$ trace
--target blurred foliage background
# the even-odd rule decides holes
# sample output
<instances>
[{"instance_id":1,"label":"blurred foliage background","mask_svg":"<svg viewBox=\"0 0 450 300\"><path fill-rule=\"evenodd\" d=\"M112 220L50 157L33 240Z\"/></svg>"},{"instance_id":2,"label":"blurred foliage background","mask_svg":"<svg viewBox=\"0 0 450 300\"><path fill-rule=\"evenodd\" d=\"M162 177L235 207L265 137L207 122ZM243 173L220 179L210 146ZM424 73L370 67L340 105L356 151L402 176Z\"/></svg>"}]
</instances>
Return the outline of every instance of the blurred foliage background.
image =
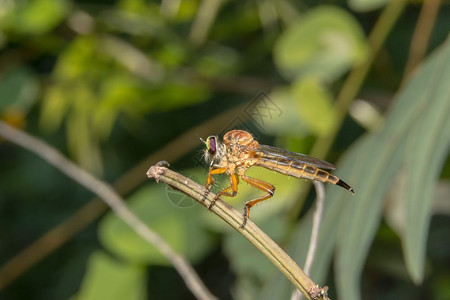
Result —
<instances>
[{"instance_id":1,"label":"blurred foliage background","mask_svg":"<svg viewBox=\"0 0 450 300\"><path fill-rule=\"evenodd\" d=\"M46 0L22 1L0 0L0 119L51 144L85 169L115 186L134 212L189 260L213 293L221 299L287 299L293 287L254 247L191 199L145 178L146 169L160 160L170 161L171 167L203 184L208 170L202 159L200 138L238 128L251 131L261 142L326 159L338 165L335 173L355 187L356 196L334 186L327 187L326 207L312 278L321 285L329 285L332 299L450 299L450 164L448 156L450 138L450 43L447 38L450 27L450 5L438 0L414 1L358 0L317 2L313 1L135 0L60 1ZM194 298L174 268L150 245L144 242L90 193L33 154L0 139L0 299L190 299ZM315 193L310 183L257 169L249 173L276 185L276 197L252 209L252 219L303 265L308 244ZM243 202L260 194L242 183L237 197L227 200L241 210ZM228 178L219 177L217 190L227 184Z\"/></svg>"}]
</instances>

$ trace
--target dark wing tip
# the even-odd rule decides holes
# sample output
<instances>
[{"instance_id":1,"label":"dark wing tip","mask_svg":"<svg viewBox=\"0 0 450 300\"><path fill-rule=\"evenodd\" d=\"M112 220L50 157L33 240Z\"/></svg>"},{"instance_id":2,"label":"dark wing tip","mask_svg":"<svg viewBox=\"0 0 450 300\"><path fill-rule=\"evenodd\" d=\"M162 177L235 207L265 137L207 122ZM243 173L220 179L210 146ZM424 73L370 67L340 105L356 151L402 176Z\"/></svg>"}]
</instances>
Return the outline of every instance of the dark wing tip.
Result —
<instances>
[{"instance_id":1,"label":"dark wing tip","mask_svg":"<svg viewBox=\"0 0 450 300\"><path fill-rule=\"evenodd\" d=\"M350 191L351 192L353 193L351 194L355 194L354 189L346 183L340 179L339 180L336 184L337 185L342 187Z\"/></svg>"}]
</instances>

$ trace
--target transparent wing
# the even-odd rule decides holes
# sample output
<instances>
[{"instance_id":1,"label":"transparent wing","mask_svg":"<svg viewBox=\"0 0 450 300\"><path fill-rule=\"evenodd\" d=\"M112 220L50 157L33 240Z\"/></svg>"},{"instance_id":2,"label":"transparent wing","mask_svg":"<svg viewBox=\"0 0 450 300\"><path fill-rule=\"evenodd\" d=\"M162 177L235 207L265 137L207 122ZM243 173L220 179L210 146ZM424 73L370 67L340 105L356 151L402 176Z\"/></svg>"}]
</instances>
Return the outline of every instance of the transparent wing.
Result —
<instances>
[{"instance_id":1,"label":"transparent wing","mask_svg":"<svg viewBox=\"0 0 450 300\"><path fill-rule=\"evenodd\" d=\"M270 160L279 161L279 160L288 161L293 161L293 164L300 163L305 163L322 169L335 170L335 166L328 162L303 154L293 152L279 148L271 146L265 145L259 145L258 148L250 148L245 146L241 146L247 149L256 153L257 156Z\"/></svg>"}]
</instances>

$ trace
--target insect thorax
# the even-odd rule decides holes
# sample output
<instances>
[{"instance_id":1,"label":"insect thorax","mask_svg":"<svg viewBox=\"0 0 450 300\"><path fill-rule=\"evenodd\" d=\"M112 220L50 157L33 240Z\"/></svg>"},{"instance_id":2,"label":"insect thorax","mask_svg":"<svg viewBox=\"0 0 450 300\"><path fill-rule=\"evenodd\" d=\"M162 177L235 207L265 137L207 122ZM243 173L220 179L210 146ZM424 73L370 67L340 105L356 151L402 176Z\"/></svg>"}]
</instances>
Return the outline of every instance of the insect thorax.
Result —
<instances>
[{"instance_id":1,"label":"insect thorax","mask_svg":"<svg viewBox=\"0 0 450 300\"><path fill-rule=\"evenodd\" d=\"M256 142L252 135L249 133L245 131L241 130L233 130L226 133L223 138L223 143L227 145L234 145L232 144L248 146L253 142Z\"/></svg>"}]
</instances>

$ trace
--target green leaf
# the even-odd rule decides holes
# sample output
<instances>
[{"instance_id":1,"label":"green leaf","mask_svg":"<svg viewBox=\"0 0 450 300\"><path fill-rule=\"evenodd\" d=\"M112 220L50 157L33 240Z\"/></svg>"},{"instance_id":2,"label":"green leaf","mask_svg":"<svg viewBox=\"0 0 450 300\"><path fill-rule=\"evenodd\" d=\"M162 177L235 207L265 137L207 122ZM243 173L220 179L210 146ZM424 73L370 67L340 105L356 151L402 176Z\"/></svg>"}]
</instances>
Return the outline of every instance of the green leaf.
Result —
<instances>
[{"instance_id":1,"label":"green leaf","mask_svg":"<svg viewBox=\"0 0 450 300\"><path fill-rule=\"evenodd\" d=\"M360 62L366 57L368 50L363 31L357 21L346 11L337 7L331 6L321 6L317 8L309 11L295 24L294 24L283 33L275 45L274 54L275 63L279 70L287 79L292 80L300 76L305 76L310 75L319 77L323 82L329 82L337 79L354 65Z\"/></svg>"},{"instance_id":2,"label":"green leaf","mask_svg":"<svg viewBox=\"0 0 450 300\"><path fill-rule=\"evenodd\" d=\"M338 298L347 299L360 299L359 286L361 274L370 245L377 231L382 215L383 201L388 190L399 186L392 187L395 177L401 172L410 184L397 194L404 194L404 209L407 222L401 237L404 249L406 264L412 278L418 283L423 276L423 272L427 231L428 231L432 193L449 146L450 87L448 83L450 79L450 39L417 71L416 75L397 96L383 126L376 132L367 134L348 150L337 166L335 173L354 187L356 195L352 196L345 191L329 185L326 190L326 203L321 225L316 256L312 267L311 278L323 286L334 250L336 254L335 267ZM302 235L294 235L293 239L298 246L300 255L304 252L309 239L304 233L311 224L304 222L299 230ZM302 263L301 257L297 262Z\"/></svg>"},{"instance_id":3,"label":"green leaf","mask_svg":"<svg viewBox=\"0 0 450 300\"><path fill-rule=\"evenodd\" d=\"M216 46L208 48L208 52L203 54L198 60L195 64L195 68L199 75L207 77L226 76L231 76L236 73L239 66L239 60L238 53L229 48Z\"/></svg>"},{"instance_id":4,"label":"green leaf","mask_svg":"<svg viewBox=\"0 0 450 300\"><path fill-rule=\"evenodd\" d=\"M443 54L435 59L437 66L429 72L434 81L427 88L428 94L424 97L431 102L420 111L420 115L411 126L407 137L404 164L404 168L406 172L406 182L400 194L404 198L400 200L406 212L406 222L402 236L403 249L405 256L407 268L416 284L420 284L423 280L427 239L432 207L432 196L450 146L450 90L448 86L450 79L450 50L447 54Z\"/></svg>"},{"instance_id":5,"label":"green leaf","mask_svg":"<svg viewBox=\"0 0 450 300\"><path fill-rule=\"evenodd\" d=\"M297 111L299 115L299 119L307 125L310 131L318 135L326 135L335 124L335 112L332 103L332 96L325 88L317 78L313 77L302 77L293 84L292 88L293 98L296 99Z\"/></svg>"},{"instance_id":6,"label":"green leaf","mask_svg":"<svg viewBox=\"0 0 450 300\"><path fill-rule=\"evenodd\" d=\"M445 131L444 121L450 113L450 106L448 102L450 91L447 83L450 78L450 42L448 42L426 62L416 75L398 95L394 106L386 118L386 124L379 132L369 135L357 144L343 162L344 166L356 157L365 157L365 162L350 173L342 173L355 188L357 196L348 202L341 217L337 246L336 277L340 298L351 299L359 299L358 287L362 269L371 243L379 224L385 195L399 171L406 171L405 175L414 191L408 191L405 209L408 221L406 231L401 237L404 245L406 261L411 277L418 282L422 277L427 233L429 224L431 194L441 166L439 163L444 159L449 142L448 125ZM330 201L341 200L342 195L328 193ZM325 222L335 222L339 219L332 219ZM417 146L420 142L427 146Z\"/></svg>"},{"instance_id":7,"label":"green leaf","mask_svg":"<svg viewBox=\"0 0 450 300\"><path fill-rule=\"evenodd\" d=\"M69 2L65 0L53 1L55 0L35 0L31 1L13 2L19 4L8 7L1 22L1 26L8 28L20 33L31 34L37 34L35 35L43 34L51 30L59 24L64 18L68 12L70 7Z\"/></svg>"},{"instance_id":8,"label":"green leaf","mask_svg":"<svg viewBox=\"0 0 450 300\"><path fill-rule=\"evenodd\" d=\"M21 67L9 70L4 73L0 82L0 117L2 120L15 127L24 127L27 115L33 104L36 102L39 90L39 84L34 74L28 69L24 67Z\"/></svg>"},{"instance_id":9,"label":"green leaf","mask_svg":"<svg viewBox=\"0 0 450 300\"><path fill-rule=\"evenodd\" d=\"M132 211L153 230L157 233L179 253L185 256L192 262L196 262L212 249L214 244L211 237L203 226L201 214L209 213L198 205L194 204L193 200L160 184L149 184L133 194L127 202ZM149 264L170 265L166 258L162 256L156 248L143 239L111 212L101 220L99 231L99 237L104 246L114 253L130 261ZM188 173L194 174L194 178L198 178L200 173L197 169Z\"/></svg>"},{"instance_id":10,"label":"green leaf","mask_svg":"<svg viewBox=\"0 0 450 300\"><path fill-rule=\"evenodd\" d=\"M30 70L23 68L19 68L8 71L4 74L0 83L0 94L2 98L0 102L0 111L13 108L13 109L21 111L27 111L36 101L39 88L37 80Z\"/></svg>"},{"instance_id":11,"label":"green leaf","mask_svg":"<svg viewBox=\"0 0 450 300\"><path fill-rule=\"evenodd\" d=\"M177 21L191 21L197 15L198 9L200 3L196 1L181 1L179 5L179 9L176 18Z\"/></svg>"},{"instance_id":12,"label":"green leaf","mask_svg":"<svg viewBox=\"0 0 450 300\"><path fill-rule=\"evenodd\" d=\"M276 104L280 112L280 117L266 118L264 122L264 130L276 135L302 137L312 133L316 135L322 135L327 133L335 123L335 113L332 104L332 97L317 77L308 76L297 79L290 87L279 87L273 90L270 95L270 99L276 99Z\"/></svg>"},{"instance_id":13,"label":"green leaf","mask_svg":"<svg viewBox=\"0 0 450 300\"><path fill-rule=\"evenodd\" d=\"M181 43L177 43L169 43L165 45L155 53L155 59L169 69L174 69L178 67L182 66L182 64L186 62L189 57L188 54L188 50Z\"/></svg>"},{"instance_id":14,"label":"green leaf","mask_svg":"<svg viewBox=\"0 0 450 300\"><path fill-rule=\"evenodd\" d=\"M52 75L55 81L74 80L84 79L85 81L94 79L98 77L102 78L112 70L107 69L110 65L108 64L109 60L104 54L99 51L100 47L100 42L96 36L80 36L73 40L60 55Z\"/></svg>"},{"instance_id":15,"label":"green leaf","mask_svg":"<svg viewBox=\"0 0 450 300\"><path fill-rule=\"evenodd\" d=\"M44 130L51 131L55 131L61 124L65 115L67 112L71 104L71 101L68 101L68 97L66 97L67 89L64 89L62 86L56 85L47 88L42 103L41 113L40 120L40 125Z\"/></svg>"},{"instance_id":16,"label":"green leaf","mask_svg":"<svg viewBox=\"0 0 450 300\"><path fill-rule=\"evenodd\" d=\"M348 0L348 4L351 9L358 12L366 12L381 8L382 7L389 1L387 0Z\"/></svg>"},{"instance_id":17,"label":"green leaf","mask_svg":"<svg viewBox=\"0 0 450 300\"><path fill-rule=\"evenodd\" d=\"M212 91L203 83L186 83L173 81L175 82L166 82L165 84L161 84L147 91L148 94L151 94L151 99L147 99L141 106L147 111L165 111L199 103L207 99Z\"/></svg>"},{"instance_id":18,"label":"green leaf","mask_svg":"<svg viewBox=\"0 0 450 300\"><path fill-rule=\"evenodd\" d=\"M44 95L40 120L40 125L46 130L57 130L65 120L70 153L81 166L96 174L102 173L101 143L108 138L121 114L126 114L129 119L137 122L146 113L150 111L165 111L200 102L207 99L210 90L205 83L186 83L176 79L155 84L141 77L134 74L131 70L124 68L121 62L105 54L102 40L94 35L77 37L64 51L60 56L52 74L52 83L47 89Z\"/></svg>"},{"instance_id":19,"label":"green leaf","mask_svg":"<svg viewBox=\"0 0 450 300\"><path fill-rule=\"evenodd\" d=\"M280 86L273 90L270 95L270 99L276 99L276 104L279 110L279 115L276 117L264 118L264 130L278 136L292 136L301 137L305 136L309 133L309 129L305 123L299 117L296 100L293 95L291 86Z\"/></svg>"},{"instance_id":20,"label":"green leaf","mask_svg":"<svg viewBox=\"0 0 450 300\"><path fill-rule=\"evenodd\" d=\"M131 264L117 261L101 250L90 255L87 271L84 277L80 290L74 298L77 300L84 300L107 299L112 300L127 299L134 300L147 299L146 292L146 275L145 268Z\"/></svg>"}]
</instances>

